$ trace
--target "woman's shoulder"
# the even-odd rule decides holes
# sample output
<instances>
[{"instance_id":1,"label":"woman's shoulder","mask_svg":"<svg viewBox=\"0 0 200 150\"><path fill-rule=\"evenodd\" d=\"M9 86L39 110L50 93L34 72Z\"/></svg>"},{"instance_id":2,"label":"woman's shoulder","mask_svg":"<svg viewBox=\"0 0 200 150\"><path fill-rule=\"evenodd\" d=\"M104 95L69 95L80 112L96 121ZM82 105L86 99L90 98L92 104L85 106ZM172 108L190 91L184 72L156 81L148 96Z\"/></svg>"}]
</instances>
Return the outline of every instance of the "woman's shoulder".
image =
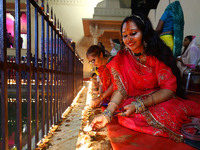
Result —
<instances>
[{"instance_id":1,"label":"woman's shoulder","mask_svg":"<svg viewBox=\"0 0 200 150\"><path fill-rule=\"evenodd\" d=\"M189 49L189 51L193 51L198 52L200 51L200 48L198 46L194 45L192 45Z\"/></svg>"},{"instance_id":2,"label":"woman's shoulder","mask_svg":"<svg viewBox=\"0 0 200 150\"><path fill-rule=\"evenodd\" d=\"M147 62L150 66L154 66L160 62L155 56L147 56Z\"/></svg>"},{"instance_id":3,"label":"woman's shoulder","mask_svg":"<svg viewBox=\"0 0 200 150\"><path fill-rule=\"evenodd\" d=\"M167 65L165 63L161 61L157 58L154 56L147 56L147 62L148 66L158 68L162 68L162 67L166 68L167 67L168 68L168 66L165 66Z\"/></svg>"},{"instance_id":4,"label":"woman's shoulder","mask_svg":"<svg viewBox=\"0 0 200 150\"><path fill-rule=\"evenodd\" d=\"M127 51L126 53L126 50L121 50L116 54L118 55L113 56L112 60L109 61L109 64L108 62L106 66L109 67L113 66L111 67L113 67L120 63L122 60L123 62L123 59L126 55Z\"/></svg>"}]
</instances>

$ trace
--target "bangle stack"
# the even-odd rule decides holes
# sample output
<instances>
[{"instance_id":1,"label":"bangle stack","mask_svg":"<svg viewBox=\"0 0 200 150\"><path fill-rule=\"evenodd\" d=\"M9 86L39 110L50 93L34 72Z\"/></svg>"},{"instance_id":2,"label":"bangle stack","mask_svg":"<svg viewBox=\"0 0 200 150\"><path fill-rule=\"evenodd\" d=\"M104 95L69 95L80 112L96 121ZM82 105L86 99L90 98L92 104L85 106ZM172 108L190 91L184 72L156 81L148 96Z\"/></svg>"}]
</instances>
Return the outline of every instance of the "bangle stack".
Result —
<instances>
[{"instance_id":1,"label":"bangle stack","mask_svg":"<svg viewBox=\"0 0 200 150\"><path fill-rule=\"evenodd\" d=\"M145 107L144 103L140 100L135 101L137 102L133 101L135 102L130 102L135 105L136 110L135 113L141 113L145 111Z\"/></svg>"},{"instance_id":2,"label":"bangle stack","mask_svg":"<svg viewBox=\"0 0 200 150\"><path fill-rule=\"evenodd\" d=\"M108 104L108 105L113 104L117 107L116 108L117 110L119 106L118 105L116 102L110 101Z\"/></svg>"},{"instance_id":3,"label":"bangle stack","mask_svg":"<svg viewBox=\"0 0 200 150\"><path fill-rule=\"evenodd\" d=\"M105 116L109 123L110 121L111 123L111 121L113 117L113 115L110 110L107 109L106 108L102 114ZM106 116L107 116L108 117L106 117Z\"/></svg>"}]
</instances>

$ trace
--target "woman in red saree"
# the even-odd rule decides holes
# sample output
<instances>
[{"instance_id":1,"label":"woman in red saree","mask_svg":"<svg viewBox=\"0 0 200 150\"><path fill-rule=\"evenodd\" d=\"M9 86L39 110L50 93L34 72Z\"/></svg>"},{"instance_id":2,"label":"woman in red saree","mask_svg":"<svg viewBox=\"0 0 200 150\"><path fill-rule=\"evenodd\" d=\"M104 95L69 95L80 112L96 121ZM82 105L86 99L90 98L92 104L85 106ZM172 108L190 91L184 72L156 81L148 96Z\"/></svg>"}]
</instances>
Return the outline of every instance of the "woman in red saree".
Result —
<instances>
[{"instance_id":1,"label":"woman in red saree","mask_svg":"<svg viewBox=\"0 0 200 150\"><path fill-rule=\"evenodd\" d=\"M118 118L120 124L128 128L141 132L159 136L169 137L178 142L183 142L183 136L181 133L181 128L182 124L191 122L190 116L200 116L200 108L199 104L180 98L182 95L181 89L180 72L177 67L175 59L169 47L166 46L159 37L157 33L153 29L150 20L146 17L139 15L133 15L126 18L123 22L121 28L122 40L126 47L125 49L120 51L107 66L111 73L113 81L113 87L114 91L112 95L111 100L108 106L101 115L98 116L92 121L91 126L96 129L99 129L103 127L112 120L113 113L117 110L124 110Z\"/></svg>"},{"instance_id":2,"label":"woman in red saree","mask_svg":"<svg viewBox=\"0 0 200 150\"><path fill-rule=\"evenodd\" d=\"M113 86L111 78L111 76L110 72L106 66L106 64L107 64L111 61L112 57L106 53L104 49L96 45L92 45L88 50L86 54L87 58L90 61L88 62L92 64L97 67L98 67L99 76L100 80L100 96L99 96L91 101L90 105L93 109L101 103L109 104L107 103L110 101L110 97L113 91Z\"/></svg>"}]
</instances>

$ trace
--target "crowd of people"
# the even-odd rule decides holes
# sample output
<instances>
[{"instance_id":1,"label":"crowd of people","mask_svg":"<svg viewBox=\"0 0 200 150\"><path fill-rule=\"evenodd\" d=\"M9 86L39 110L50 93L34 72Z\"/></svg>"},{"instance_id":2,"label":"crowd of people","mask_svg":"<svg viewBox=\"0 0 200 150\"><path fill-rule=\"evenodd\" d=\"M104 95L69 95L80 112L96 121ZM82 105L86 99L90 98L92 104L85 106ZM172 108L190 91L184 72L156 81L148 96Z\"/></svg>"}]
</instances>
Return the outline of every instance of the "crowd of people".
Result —
<instances>
[{"instance_id":1,"label":"crowd of people","mask_svg":"<svg viewBox=\"0 0 200 150\"><path fill-rule=\"evenodd\" d=\"M104 103L107 104L104 111L99 115L95 117L91 123L91 127L95 130L103 128L112 121L114 114L118 113L118 123L127 128L137 131L158 136L161 136L170 138L177 142L183 142L185 137L181 129L183 125L191 122L193 117L200 118L200 105L191 100L185 99L185 95L182 83L181 75L185 68L194 68L194 64L197 65L200 58L200 50L195 43L195 36L186 36L183 43L183 50L180 56L176 58L173 51L173 47L168 46L164 40L160 36L159 32L153 29L151 22L148 17L141 14L133 14L124 19L121 25L121 32L122 42L119 47L121 48L114 55L106 54L105 49L97 45L92 45L88 50L86 54L89 63L97 67L100 79L100 89L99 96L91 101L90 106L94 108ZM174 36L174 31L169 33Z\"/></svg>"}]
</instances>

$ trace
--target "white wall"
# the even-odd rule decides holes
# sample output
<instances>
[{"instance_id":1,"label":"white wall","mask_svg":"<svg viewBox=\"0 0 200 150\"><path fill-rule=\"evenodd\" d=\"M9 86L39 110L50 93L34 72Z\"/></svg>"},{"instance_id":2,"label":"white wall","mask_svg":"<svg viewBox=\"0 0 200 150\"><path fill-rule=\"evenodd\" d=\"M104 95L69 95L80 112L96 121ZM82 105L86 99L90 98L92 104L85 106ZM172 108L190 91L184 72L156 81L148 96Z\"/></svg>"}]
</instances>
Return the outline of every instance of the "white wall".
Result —
<instances>
[{"instance_id":1,"label":"white wall","mask_svg":"<svg viewBox=\"0 0 200 150\"><path fill-rule=\"evenodd\" d=\"M50 1L50 5L53 6L53 11L55 15L56 13L57 19L61 20L60 21L63 28L64 27L65 32L67 32L67 34L68 38L72 38L75 42L80 42L84 34L83 29L82 18L93 18L94 8L97 4L99 2L103 0L75 0L68 2L63 3L58 1L57 3L54 3Z\"/></svg>"}]
</instances>

